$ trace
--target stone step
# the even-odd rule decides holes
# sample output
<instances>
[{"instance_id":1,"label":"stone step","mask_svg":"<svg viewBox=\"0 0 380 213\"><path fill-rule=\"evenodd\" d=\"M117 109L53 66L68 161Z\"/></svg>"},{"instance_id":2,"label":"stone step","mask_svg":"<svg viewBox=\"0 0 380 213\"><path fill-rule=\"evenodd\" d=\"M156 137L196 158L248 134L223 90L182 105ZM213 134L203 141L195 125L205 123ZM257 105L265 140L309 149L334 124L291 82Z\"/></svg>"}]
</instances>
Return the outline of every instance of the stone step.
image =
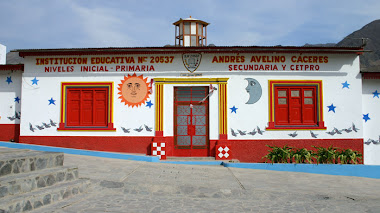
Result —
<instances>
[{"instance_id":1,"label":"stone step","mask_svg":"<svg viewBox=\"0 0 380 213\"><path fill-rule=\"evenodd\" d=\"M0 199L9 196L21 194L29 192L60 183L74 180L78 179L78 168L74 167L57 167L55 168L49 168L42 170L35 171L27 173L23 173L10 175L0 177Z\"/></svg>"},{"instance_id":2,"label":"stone step","mask_svg":"<svg viewBox=\"0 0 380 213\"><path fill-rule=\"evenodd\" d=\"M2 176L21 173L26 173L32 171L55 167L63 165L64 157L63 153L51 152L33 151L27 150L22 151L10 151L6 152L4 150L0 155L0 177Z\"/></svg>"},{"instance_id":3,"label":"stone step","mask_svg":"<svg viewBox=\"0 0 380 213\"><path fill-rule=\"evenodd\" d=\"M11 196L1 199L0 200L0 212L6 212L4 213L13 212L21 212L30 211L47 205L56 203L68 198L75 196L73 195L81 194L87 191L91 184L90 180L86 179L78 179L73 181L61 183L51 186L35 191L30 192L16 196Z\"/></svg>"},{"instance_id":4,"label":"stone step","mask_svg":"<svg viewBox=\"0 0 380 213\"><path fill-rule=\"evenodd\" d=\"M16 149L4 147L0 147L0 153L1 155L9 153L24 152L30 151L32 150L24 149Z\"/></svg>"}]
</instances>

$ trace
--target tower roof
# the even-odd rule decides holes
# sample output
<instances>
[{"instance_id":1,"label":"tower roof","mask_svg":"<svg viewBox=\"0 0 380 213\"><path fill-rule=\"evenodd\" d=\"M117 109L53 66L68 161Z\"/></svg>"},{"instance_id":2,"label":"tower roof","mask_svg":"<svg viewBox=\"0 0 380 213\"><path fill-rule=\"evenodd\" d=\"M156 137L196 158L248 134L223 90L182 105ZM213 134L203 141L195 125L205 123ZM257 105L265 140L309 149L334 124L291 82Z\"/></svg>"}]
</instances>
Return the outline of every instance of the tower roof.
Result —
<instances>
[{"instance_id":1,"label":"tower roof","mask_svg":"<svg viewBox=\"0 0 380 213\"><path fill-rule=\"evenodd\" d=\"M198 19L192 18L191 16L188 18L184 18L186 19L179 18L181 19L173 23L173 25L178 25L183 22L199 22L203 24L205 26L209 25L211 23L208 23L204 21Z\"/></svg>"}]
</instances>

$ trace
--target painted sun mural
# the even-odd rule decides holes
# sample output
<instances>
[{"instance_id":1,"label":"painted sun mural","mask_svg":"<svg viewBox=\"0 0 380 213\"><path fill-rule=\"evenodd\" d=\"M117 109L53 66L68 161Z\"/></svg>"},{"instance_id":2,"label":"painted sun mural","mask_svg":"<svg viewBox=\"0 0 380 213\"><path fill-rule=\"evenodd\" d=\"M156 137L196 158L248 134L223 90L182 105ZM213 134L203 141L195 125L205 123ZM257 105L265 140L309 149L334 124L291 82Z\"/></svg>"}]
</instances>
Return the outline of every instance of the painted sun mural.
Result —
<instances>
[{"instance_id":1,"label":"painted sun mural","mask_svg":"<svg viewBox=\"0 0 380 213\"><path fill-rule=\"evenodd\" d=\"M143 75L137 76L135 72L133 75L124 76L124 78L119 85L118 90L119 90L118 94L120 95L119 98L125 105L132 106L132 108L136 106L137 107L141 106L141 104L144 104L149 97L151 89L151 87L147 80L149 78L143 78Z\"/></svg>"}]
</instances>

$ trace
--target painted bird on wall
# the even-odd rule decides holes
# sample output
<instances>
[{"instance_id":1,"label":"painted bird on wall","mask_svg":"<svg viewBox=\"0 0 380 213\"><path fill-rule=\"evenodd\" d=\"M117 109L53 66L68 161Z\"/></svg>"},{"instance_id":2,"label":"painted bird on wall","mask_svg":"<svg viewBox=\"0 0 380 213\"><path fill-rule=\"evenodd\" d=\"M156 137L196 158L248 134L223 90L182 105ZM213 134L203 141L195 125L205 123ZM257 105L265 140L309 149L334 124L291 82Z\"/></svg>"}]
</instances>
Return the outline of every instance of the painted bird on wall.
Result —
<instances>
[{"instance_id":1,"label":"painted bird on wall","mask_svg":"<svg viewBox=\"0 0 380 213\"><path fill-rule=\"evenodd\" d=\"M258 134L263 135L263 133L266 131L261 130L257 125L257 130Z\"/></svg>"},{"instance_id":2,"label":"painted bird on wall","mask_svg":"<svg viewBox=\"0 0 380 213\"><path fill-rule=\"evenodd\" d=\"M29 123L29 127L30 131L35 132L33 131L37 129L33 127L31 123Z\"/></svg>"},{"instance_id":3,"label":"painted bird on wall","mask_svg":"<svg viewBox=\"0 0 380 213\"><path fill-rule=\"evenodd\" d=\"M237 134L231 127L231 135L235 137L237 136Z\"/></svg>"},{"instance_id":4,"label":"painted bird on wall","mask_svg":"<svg viewBox=\"0 0 380 213\"><path fill-rule=\"evenodd\" d=\"M255 129L252 131L247 133L253 136L257 133L256 129Z\"/></svg>"},{"instance_id":5,"label":"painted bird on wall","mask_svg":"<svg viewBox=\"0 0 380 213\"><path fill-rule=\"evenodd\" d=\"M356 132L359 130L361 129L356 128L355 124L353 122L352 125L352 130Z\"/></svg>"},{"instance_id":6,"label":"painted bird on wall","mask_svg":"<svg viewBox=\"0 0 380 213\"><path fill-rule=\"evenodd\" d=\"M130 133L130 128L127 129L123 127L120 128L122 129L124 133Z\"/></svg>"},{"instance_id":7,"label":"painted bird on wall","mask_svg":"<svg viewBox=\"0 0 380 213\"><path fill-rule=\"evenodd\" d=\"M55 127L57 123L55 123L51 118L50 120L50 125Z\"/></svg>"},{"instance_id":8,"label":"painted bird on wall","mask_svg":"<svg viewBox=\"0 0 380 213\"><path fill-rule=\"evenodd\" d=\"M318 134L316 134L311 131L310 130L311 137L316 138L317 138Z\"/></svg>"},{"instance_id":9,"label":"painted bird on wall","mask_svg":"<svg viewBox=\"0 0 380 213\"><path fill-rule=\"evenodd\" d=\"M144 124L144 126L146 130L146 131L151 132L152 132L152 128L151 128Z\"/></svg>"},{"instance_id":10,"label":"painted bird on wall","mask_svg":"<svg viewBox=\"0 0 380 213\"><path fill-rule=\"evenodd\" d=\"M295 137L298 135L296 130L295 132L288 134L290 136L294 138Z\"/></svg>"},{"instance_id":11,"label":"painted bird on wall","mask_svg":"<svg viewBox=\"0 0 380 213\"><path fill-rule=\"evenodd\" d=\"M334 130L332 131L334 131L338 134L342 134L342 132L335 127L334 126Z\"/></svg>"},{"instance_id":12,"label":"painted bird on wall","mask_svg":"<svg viewBox=\"0 0 380 213\"><path fill-rule=\"evenodd\" d=\"M43 130L45 128L43 127L38 125L34 125L39 129L37 130Z\"/></svg>"},{"instance_id":13,"label":"painted bird on wall","mask_svg":"<svg viewBox=\"0 0 380 213\"><path fill-rule=\"evenodd\" d=\"M44 128L50 128L51 126L51 125L43 122L42 125L43 123Z\"/></svg>"},{"instance_id":14,"label":"painted bird on wall","mask_svg":"<svg viewBox=\"0 0 380 213\"><path fill-rule=\"evenodd\" d=\"M141 125L139 128L135 128L134 131L141 132L143 129Z\"/></svg>"}]
</instances>

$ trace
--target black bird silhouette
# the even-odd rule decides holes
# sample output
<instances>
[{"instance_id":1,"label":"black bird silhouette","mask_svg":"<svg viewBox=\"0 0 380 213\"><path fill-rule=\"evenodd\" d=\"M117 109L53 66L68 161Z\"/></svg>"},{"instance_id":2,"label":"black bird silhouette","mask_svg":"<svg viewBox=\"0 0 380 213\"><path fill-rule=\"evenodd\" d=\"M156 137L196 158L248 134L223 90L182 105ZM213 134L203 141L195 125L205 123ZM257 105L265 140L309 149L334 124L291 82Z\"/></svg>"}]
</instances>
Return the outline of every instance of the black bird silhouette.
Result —
<instances>
[{"instance_id":1,"label":"black bird silhouette","mask_svg":"<svg viewBox=\"0 0 380 213\"><path fill-rule=\"evenodd\" d=\"M236 130L238 131L240 135L246 135L246 131Z\"/></svg>"},{"instance_id":2,"label":"black bird silhouette","mask_svg":"<svg viewBox=\"0 0 380 213\"><path fill-rule=\"evenodd\" d=\"M35 127L34 129L31 123L29 123L29 128L33 133L35 129L36 131Z\"/></svg>"},{"instance_id":3,"label":"black bird silhouette","mask_svg":"<svg viewBox=\"0 0 380 213\"><path fill-rule=\"evenodd\" d=\"M310 130L311 137L316 138L317 138L318 134L316 134L311 131Z\"/></svg>"},{"instance_id":4,"label":"black bird silhouette","mask_svg":"<svg viewBox=\"0 0 380 213\"><path fill-rule=\"evenodd\" d=\"M43 130L45 128L43 127L38 125L34 125L40 130Z\"/></svg>"},{"instance_id":5,"label":"black bird silhouette","mask_svg":"<svg viewBox=\"0 0 380 213\"><path fill-rule=\"evenodd\" d=\"M335 130L333 130L329 132L325 132L328 134L332 135L332 136L336 134Z\"/></svg>"},{"instance_id":6,"label":"black bird silhouette","mask_svg":"<svg viewBox=\"0 0 380 213\"><path fill-rule=\"evenodd\" d=\"M42 122L44 123L42 123L45 128L50 128L51 126L52 125Z\"/></svg>"},{"instance_id":7,"label":"black bird silhouette","mask_svg":"<svg viewBox=\"0 0 380 213\"><path fill-rule=\"evenodd\" d=\"M127 129L123 127L120 128L125 132L123 133L130 133L130 128Z\"/></svg>"},{"instance_id":8,"label":"black bird silhouette","mask_svg":"<svg viewBox=\"0 0 380 213\"><path fill-rule=\"evenodd\" d=\"M257 130L258 134L263 135L263 133L266 131L262 131L257 125Z\"/></svg>"},{"instance_id":9,"label":"black bird silhouette","mask_svg":"<svg viewBox=\"0 0 380 213\"><path fill-rule=\"evenodd\" d=\"M334 131L338 134L342 134L341 130L340 132L335 126L334 128L333 132Z\"/></svg>"},{"instance_id":10,"label":"black bird silhouette","mask_svg":"<svg viewBox=\"0 0 380 213\"><path fill-rule=\"evenodd\" d=\"M237 135L237 134L231 127L231 132L232 136L236 137Z\"/></svg>"},{"instance_id":11,"label":"black bird silhouette","mask_svg":"<svg viewBox=\"0 0 380 213\"><path fill-rule=\"evenodd\" d=\"M257 133L256 129L255 129L252 131L247 133L253 136Z\"/></svg>"},{"instance_id":12,"label":"black bird silhouette","mask_svg":"<svg viewBox=\"0 0 380 213\"><path fill-rule=\"evenodd\" d=\"M52 126L56 126L57 122L56 124L51 118L50 121L50 125Z\"/></svg>"},{"instance_id":13,"label":"black bird silhouette","mask_svg":"<svg viewBox=\"0 0 380 213\"><path fill-rule=\"evenodd\" d=\"M16 119L16 117L14 116L10 117L7 117L8 119L12 121Z\"/></svg>"},{"instance_id":14,"label":"black bird silhouette","mask_svg":"<svg viewBox=\"0 0 380 213\"><path fill-rule=\"evenodd\" d=\"M342 131L346 131L344 132L348 133L352 132L352 128L350 127L347 129L342 129Z\"/></svg>"},{"instance_id":15,"label":"black bird silhouette","mask_svg":"<svg viewBox=\"0 0 380 213\"><path fill-rule=\"evenodd\" d=\"M290 136L294 138L295 137L298 135L296 130L295 132L288 134Z\"/></svg>"},{"instance_id":16,"label":"black bird silhouette","mask_svg":"<svg viewBox=\"0 0 380 213\"><path fill-rule=\"evenodd\" d=\"M372 141L372 139L368 139L365 143L364 141L364 144L369 145Z\"/></svg>"},{"instance_id":17,"label":"black bird silhouette","mask_svg":"<svg viewBox=\"0 0 380 213\"><path fill-rule=\"evenodd\" d=\"M144 126L146 130L147 131L151 132L152 130L153 129L144 124Z\"/></svg>"},{"instance_id":18,"label":"black bird silhouette","mask_svg":"<svg viewBox=\"0 0 380 213\"><path fill-rule=\"evenodd\" d=\"M352 130L356 132L359 130L361 129L356 128L355 124L353 122L352 125Z\"/></svg>"},{"instance_id":19,"label":"black bird silhouette","mask_svg":"<svg viewBox=\"0 0 380 213\"><path fill-rule=\"evenodd\" d=\"M134 130L138 132L141 132L143 129L141 125L139 128L135 128Z\"/></svg>"}]
</instances>

